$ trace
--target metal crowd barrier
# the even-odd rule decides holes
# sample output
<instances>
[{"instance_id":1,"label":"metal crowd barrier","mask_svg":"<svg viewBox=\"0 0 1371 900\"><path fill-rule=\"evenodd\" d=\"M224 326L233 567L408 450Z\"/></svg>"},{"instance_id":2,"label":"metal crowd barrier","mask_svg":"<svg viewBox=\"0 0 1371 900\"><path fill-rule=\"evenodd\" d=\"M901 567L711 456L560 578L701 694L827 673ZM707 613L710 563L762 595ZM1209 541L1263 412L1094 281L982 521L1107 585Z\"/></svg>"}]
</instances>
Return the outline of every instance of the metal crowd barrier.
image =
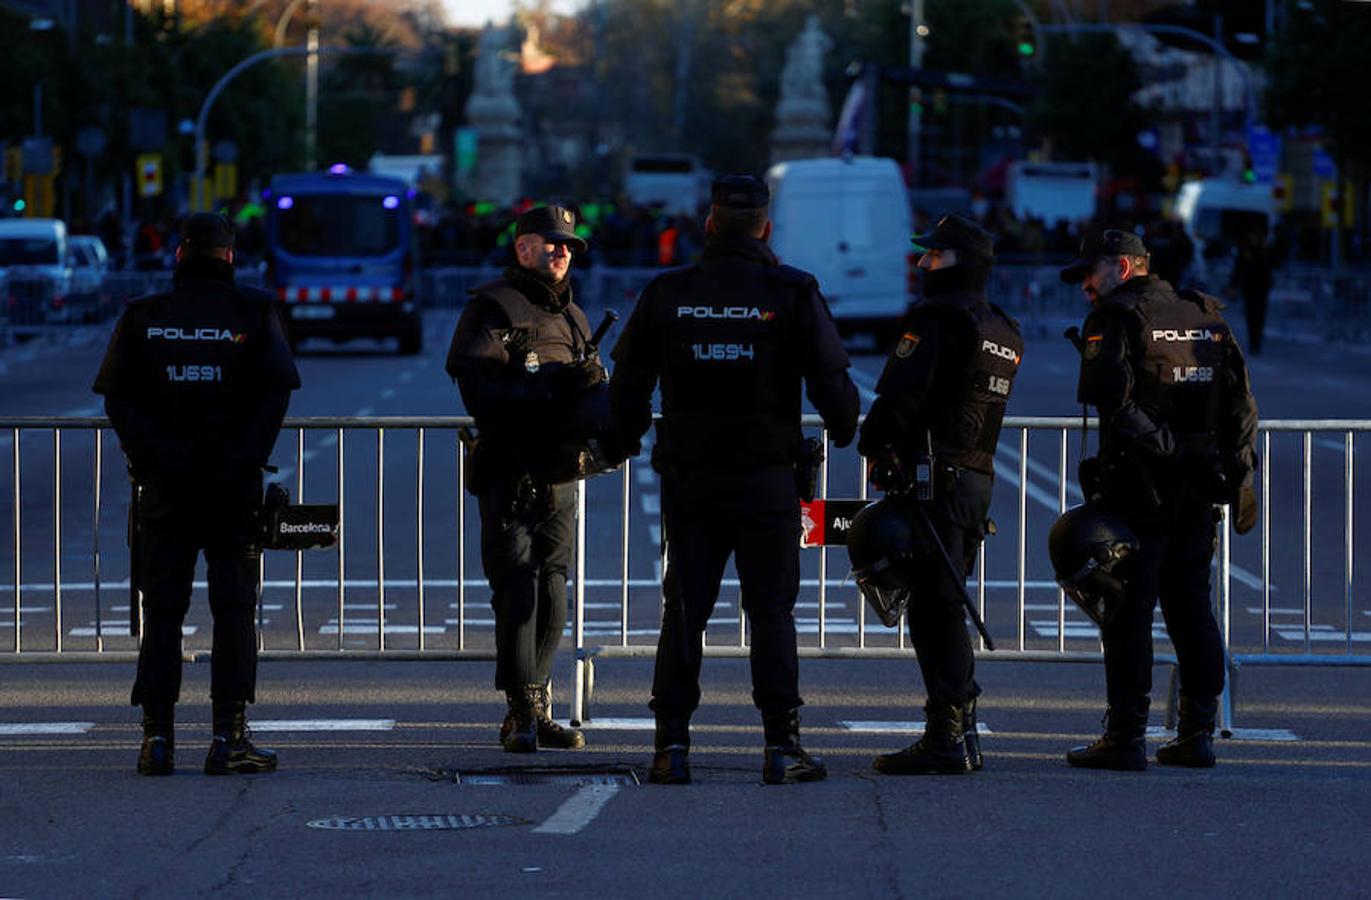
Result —
<instances>
[{"instance_id":1,"label":"metal crowd barrier","mask_svg":"<svg viewBox=\"0 0 1371 900\"><path fill-rule=\"evenodd\" d=\"M335 550L265 554L258 630L264 657L292 659L494 659L493 620L481 609L488 596L482 574L467 564L473 548L479 551L479 523L468 507L457 427L472 424L468 417L288 418L275 459L296 500L340 504L343 536ZM1230 658L1230 672L1251 665L1371 666L1371 630L1356 627L1371 611L1354 563L1371 542L1356 530L1358 437L1371 429L1371 420L1287 420L1260 424L1260 530L1234 544L1226 514L1220 523L1214 582L1216 610ZM0 661L128 661L139 645L117 613L127 613L129 559L124 545L128 481L106 420L95 418L0 418L0 459L8 444L9 472L0 472L0 497L9 497L11 540L0 551L0 570L12 573L0 586ZM967 587L1000 649L977 651L982 660L1100 662L1097 632L1054 586L1045 553L1050 522L1080 496L1074 481L1079 418L1009 417L997 453L996 536L988 538ZM658 483L641 456L578 489L570 623L574 720L590 717L596 665L608 659L654 655L661 605L657 550L640 559L630 552L635 534L653 548L660 538ZM800 654L807 658L864 659L913 656L903 628L886 629L866 613L840 548L803 551ZM705 638L707 656L745 657L750 643L734 580L728 581ZM821 474L820 494L831 497L866 497L865 468L852 449L836 452ZM186 635L187 657L207 655L207 634ZM1163 633L1157 632L1158 663L1175 663ZM1232 723L1232 694L1225 693L1221 726ZM403 492L412 492L413 508L394 511Z\"/></svg>"}]
</instances>

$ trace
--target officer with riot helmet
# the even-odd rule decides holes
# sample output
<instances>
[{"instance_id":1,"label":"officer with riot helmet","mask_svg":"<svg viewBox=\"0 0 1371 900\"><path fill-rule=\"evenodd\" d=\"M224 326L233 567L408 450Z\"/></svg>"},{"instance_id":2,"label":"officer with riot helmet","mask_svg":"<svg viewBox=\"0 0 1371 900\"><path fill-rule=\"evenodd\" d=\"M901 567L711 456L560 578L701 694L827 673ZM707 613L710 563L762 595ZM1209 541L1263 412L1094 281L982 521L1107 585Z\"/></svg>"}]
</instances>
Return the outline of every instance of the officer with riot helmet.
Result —
<instances>
[{"instance_id":1,"label":"officer with riot helmet","mask_svg":"<svg viewBox=\"0 0 1371 900\"><path fill-rule=\"evenodd\" d=\"M507 752L531 752L541 747L573 749L585 746L583 734L551 720L548 685L551 665L566 623L568 571L572 555L575 479L588 474L580 446L573 446L569 438L582 429L576 419L582 409L598 404L607 408L607 376L594 347L588 320L574 300L568 273L573 253L585 253L586 243L574 233L574 213L557 205L532 208L517 219L514 246L517 264L506 268L500 278L475 288L453 335L446 365L478 427L466 486L478 497L482 526L482 562L491 587L496 626L496 688L505 692L508 710L500 731L501 744Z\"/></svg>"},{"instance_id":2,"label":"officer with riot helmet","mask_svg":"<svg viewBox=\"0 0 1371 900\"><path fill-rule=\"evenodd\" d=\"M1180 714L1177 737L1157 750L1157 763L1193 767L1214 766L1212 735L1224 674L1224 649L1211 606L1210 564L1216 538L1217 504L1234 503L1236 531L1243 534L1255 524L1254 474L1257 413L1244 358L1214 298L1192 291L1179 292L1149 271L1148 249L1136 235L1116 228L1087 234L1077 258L1060 273L1064 282L1079 285L1093 306L1083 326L1078 400L1099 410L1100 454L1082 462L1080 478L1088 509L1120 520L1113 525L1092 514L1054 532L1053 559L1081 556L1082 543L1094 545L1090 557L1099 561L1101 543L1127 547L1126 554L1106 564L1116 588L1090 587L1099 605L1108 701L1104 735L1091 745L1070 750L1066 759L1075 767L1141 771L1148 764L1144 740L1151 688L1153 611L1160 597L1166 627L1176 651L1180 675Z\"/></svg>"},{"instance_id":3,"label":"officer with riot helmet","mask_svg":"<svg viewBox=\"0 0 1371 900\"><path fill-rule=\"evenodd\" d=\"M848 544L860 588L880 606L883 592L900 591L907 599L908 627L927 693L925 734L908 748L875 758L875 770L888 774L958 774L981 768L982 761L975 729L975 708L980 689L974 678L974 654L966 624L965 582L987 529L994 474L994 457L1002 420L1024 350L1017 323L985 297L994 258L993 237L977 223L955 214L944 216L930 234L914 236L925 295L903 322L901 336L876 386L877 396L861 429L859 452L869 460L872 483L888 495L855 520Z\"/></svg>"},{"instance_id":4,"label":"officer with riot helmet","mask_svg":"<svg viewBox=\"0 0 1371 900\"><path fill-rule=\"evenodd\" d=\"M657 720L651 782L667 784L689 783L689 722L700 701L701 642L729 555L733 555L741 584L741 603L751 622L753 701L762 714L765 736L763 779L768 785L825 778L825 766L800 747L797 647L793 611L799 588L799 515L797 467L802 461L801 382L839 447L852 441L859 410L858 392L847 375L849 362L826 304L812 275L780 264L766 243L771 231L768 188L752 175L728 175L713 183L706 245L697 264L660 275L645 288L614 351L611 405L624 428L626 444L636 443L650 425L652 393L660 382L662 409L652 465L661 475L665 553L663 618L650 705Z\"/></svg>"},{"instance_id":5,"label":"officer with riot helmet","mask_svg":"<svg viewBox=\"0 0 1371 900\"><path fill-rule=\"evenodd\" d=\"M183 223L172 290L133 301L119 319L95 383L127 458L138 501L137 522L142 550L133 564L143 589L144 630L131 702L143 708L143 738L137 770L144 775L169 775L174 770L174 707L180 692L182 623L189 607L196 556L204 551L213 624L211 679L213 739L204 767L206 774L270 772L278 765L274 752L253 746L246 727L245 705L255 700L257 643L253 620L257 599L260 555L255 518L262 501L262 472L279 432L292 391L301 383L270 294L234 285L233 228L223 216L201 212Z\"/></svg>"}]
</instances>

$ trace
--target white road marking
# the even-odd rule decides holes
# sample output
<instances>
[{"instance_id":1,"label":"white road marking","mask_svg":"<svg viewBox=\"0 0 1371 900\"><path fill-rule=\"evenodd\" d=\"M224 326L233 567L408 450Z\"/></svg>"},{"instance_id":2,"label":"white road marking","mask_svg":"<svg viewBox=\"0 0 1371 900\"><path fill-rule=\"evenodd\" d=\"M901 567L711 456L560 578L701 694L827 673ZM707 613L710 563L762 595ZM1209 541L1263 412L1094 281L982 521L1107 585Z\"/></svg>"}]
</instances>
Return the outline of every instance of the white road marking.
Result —
<instances>
[{"instance_id":1,"label":"white road marking","mask_svg":"<svg viewBox=\"0 0 1371 900\"><path fill-rule=\"evenodd\" d=\"M1309 640L1313 643L1344 643L1348 640L1346 632L1332 630L1330 626L1323 626L1313 625L1309 633ZM1303 629L1278 628L1274 629L1278 636L1285 640L1298 642L1305 640L1305 633ZM1371 632L1361 631L1352 631L1351 636L1351 642L1366 642L1371 641Z\"/></svg>"},{"instance_id":2,"label":"white road marking","mask_svg":"<svg viewBox=\"0 0 1371 900\"><path fill-rule=\"evenodd\" d=\"M62 417L92 417L101 415L103 411L100 405L94 404L69 410L61 414Z\"/></svg>"},{"instance_id":3,"label":"white road marking","mask_svg":"<svg viewBox=\"0 0 1371 900\"><path fill-rule=\"evenodd\" d=\"M1297 742L1301 740L1299 736L1289 729L1272 728L1268 729L1256 728L1234 728L1230 739L1237 740L1287 742ZM1176 733L1173 729L1167 729L1161 726L1148 726L1146 733L1147 737L1160 739L1164 738L1169 739L1175 737Z\"/></svg>"},{"instance_id":4,"label":"white road marking","mask_svg":"<svg viewBox=\"0 0 1371 900\"><path fill-rule=\"evenodd\" d=\"M349 619L343 627L343 634L375 634L379 627L378 623L375 619L358 621ZM399 625L387 623L384 630L386 635L413 635L418 633L418 625ZM318 633L322 635L337 635L339 631L337 621L332 619L329 623L320 626ZM443 634L447 632L443 626L427 625L423 628L425 634Z\"/></svg>"},{"instance_id":5,"label":"white road marking","mask_svg":"<svg viewBox=\"0 0 1371 900\"><path fill-rule=\"evenodd\" d=\"M404 370L398 374L398 380L402 383L408 383L414 379L414 372L411 370Z\"/></svg>"},{"instance_id":6,"label":"white road marking","mask_svg":"<svg viewBox=\"0 0 1371 900\"><path fill-rule=\"evenodd\" d=\"M355 417L364 418L373 415L374 411L373 407L367 406L357 410L354 414Z\"/></svg>"},{"instance_id":7,"label":"white road marking","mask_svg":"<svg viewBox=\"0 0 1371 900\"><path fill-rule=\"evenodd\" d=\"M397 393L394 388L387 388L382 390L380 395L383 400L388 400L393 398Z\"/></svg>"},{"instance_id":8,"label":"white road marking","mask_svg":"<svg viewBox=\"0 0 1371 900\"><path fill-rule=\"evenodd\" d=\"M392 719L338 719L260 720L254 719L251 724L253 732L373 732L394 730L396 722Z\"/></svg>"},{"instance_id":9,"label":"white road marking","mask_svg":"<svg viewBox=\"0 0 1371 900\"><path fill-rule=\"evenodd\" d=\"M925 729L925 722L921 721L907 722L898 722L875 720L840 720L837 725L854 733L885 733L908 734L922 734ZM994 733L985 722L977 721L976 734L985 735Z\"/></svg>"},{"instance_id":10,"label":"white road marking","mask_svg":"<svg viewBox=\"0 0 1371 900\"><path fill-rule=\"evenodd\" d=\"M640 496L641 507L645 515L660 515L661 510L660 503L660 496L657 494L645 493Z\"/></svg>"},{"instance_id":11,"label":"white road marking","mask_svg":"<svg viewBox=\"0 0 1371 900\"><path fill-rule=\"evenodd\" d=\"M640 485L646 485L655 482L656 478L656 474L649 466L640 466L635 469L635 478Z\"/></svg>"},{"instance_id":12,"label":"white road marking","mask_svg":"<svg viewBox=\"0 0 1371 900\"><path fill-rule=\"evenodd\" d=\"M609 717L607 718L597 718L583 722L581 728L589 730L650 731L655 730L655 719L648 717L635 718L631 717Z\"/></svg>"},{"instance_id":13,"label":"white road marking","mask_svg":"<svg viewBox=\"0 0 1371 900\"><path fill-rule=\"evenodd\" d=\"M73 627L67 632L70 637L95 637L100 636L95 626ZM101 627L104 634L114 634L122 632L122 626L113 623ZM196 634L199 626L191 625L182 625L182 636L192 636Z\"/></svg>"},{"instance_id":14,"label":"white road marking","mask_svg":"<svg viewBox=\"0 0 1371 900\"><path fill-rule=\"evenodd\" d=\"M596 784L583 786L573 796L563 803L553 815L540 825L533 829L533 833L552 834L576 834L589 825L613 796L619 792L619 785L607 784Z\"/></svg>"},{"instance_id":15,"label":"white road marking","mask_svg":"<svg viewBox=\"0 0 1371 900\"><path fill-rule=\"evenodd\" d=\"M57 722L55 723L0 723L0 736L47 735L61 735L84 734L94 727L95 723L91 722Z\"/></svg>"}]
</instances>

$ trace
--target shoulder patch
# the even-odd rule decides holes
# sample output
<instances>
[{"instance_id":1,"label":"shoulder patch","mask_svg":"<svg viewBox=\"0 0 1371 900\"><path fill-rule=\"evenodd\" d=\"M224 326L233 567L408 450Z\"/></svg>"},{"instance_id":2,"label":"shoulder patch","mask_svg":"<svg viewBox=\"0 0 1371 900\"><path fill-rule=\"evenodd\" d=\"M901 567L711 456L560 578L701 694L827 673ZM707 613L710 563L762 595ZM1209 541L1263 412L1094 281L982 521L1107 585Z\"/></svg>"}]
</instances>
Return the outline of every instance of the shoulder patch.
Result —
<instances>
[{"instance_id":1,"label":"shoulder patch","mask_svg":"<svg viewBox=\"0 0 1371 900\"><path fill-rule=\"evenodd\" d=\"M1085 336L1083 354L1085 359L1093 359L1099 356L1103 341L1103 333L1099 334L1089 334Z\"/></svg>"},{"instance_id":2,"label":"shoulder patch","mask_svg":"<svg viewBox=\"0 0 1371 900\"><path fill-rule=\"evenodd\" d=\"M902 336L895 348L894 354L898 358L908 358L916 348L920 340L920 336L911 332L906 332Z\"/></svg>"}]
</instances>

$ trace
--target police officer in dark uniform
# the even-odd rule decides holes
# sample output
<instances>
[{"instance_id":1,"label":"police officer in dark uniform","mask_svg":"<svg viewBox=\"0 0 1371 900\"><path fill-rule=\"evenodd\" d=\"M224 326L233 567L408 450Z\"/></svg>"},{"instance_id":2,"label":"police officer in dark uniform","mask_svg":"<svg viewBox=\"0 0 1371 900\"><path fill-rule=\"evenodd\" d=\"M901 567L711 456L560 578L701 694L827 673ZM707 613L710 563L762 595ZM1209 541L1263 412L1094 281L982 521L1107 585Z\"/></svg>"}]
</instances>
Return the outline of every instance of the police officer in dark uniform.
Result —
<instances>
[{"instance_id":1,"label":"police officer in dark uniform","mask_svg":"<svg viewBox=\"0 0 1371 900\"><path fill-rule=\"evenodd\" d=\"M660 381L662 409L652 461L661 476L666 558L663 587L665 602L651 701L656 718L655 753L650 778L654 783L688 783L689 719L698 706L702 635L715 603L728 556L733 555L741 583L741 603L751 622L753 699L763 718L766 745L763 777L766 784L816 780L825 777L824 765L800 747L797 645L792 611L799 589L799 513L796 466L801 454L801 381L838 447L852 441L859 410L858 394L846 372L850 362L813 276L780 264L765 242L771 233L767 186L753 176L729 175L715 181L704 249L697 264L662 274L646 287L614 351L616 366L610 389L612 408L625 429L625 445L635 444L651 424L651 395Z\"/></svg>"},{"instance_id":2,"label":"police officer in dark uniform","mask_svg":"<svg viewBox=\"0 0 1371 900\"><path fill-rule=\"evenodd\" d=\"M499 733L506 752L531 752L542 747L573 749L585 746L583 735L550 719L548 689L549 671L567 619L567 581L572 552L575 483L565 472L565 436L578 400L608 378L590 343L591 332L584 313L574 302L568 274L573 252L585 253L586 243L574 233L574 213L560 206L531 208L517 220L514 246L517 264L505 269L501 278L475 288L452 339L445 370L456 380L467 410L475 418L479 431L467 485L478 498L482 525L482 563L491 586L496 626L496 688L505 692L509 711Z\"/></svg>"},{"instance_id":3,"label":"police officer in dark uniform","mask_svg":"<svg viewBox=\"0 0 1371 900\"><path fill-rule=\"evenodd\" d=\"M1156 752L1160 764L1202 767L1215 765L1212 741L1218 698L1224 683L1224 651L1211 606L1210 565L1216 538L1217 503L1235 503L1235 528L1242 534L1255 523L1256 505L1252 488L1257 412L1243 355L1212 297L1190 291L1178 292L1148 270L1148 249L1136 235L1115 228L1087 234L1077 259L1061 271L1063 282L1080 285L1093 307L1084 324L1078 400L1097 408L1100 421L1100 455L1081 464L1082 491L1122 519L1137 536L1140 547L1115 570L1125 585L1118 603L1106 613L1102 629L1108 702L1104 735L1092 745L1070 750L1067 762L1079 767L1142 771L1147 763L1144 736L1148 716L1153 657L1151 626L1158 597L1180 668L1179 735Z\"/></svg>"},{"instance_id":4,"label":"police officer in dark uniform","mask_svg":"<svg viewBox=\"0 0 1371 900\"><path fill-rule=\"evenodd\" d=\"M986 531L994 477L994 458L1003 415L1024 350L1017 323L986 299L986 288L994 259L992 235L975 222L955 214L944 216L930 234L915 236L912 241L920 252L924 299L906 317L899 340L876 386L877 396L860 432L859 450L870 462L874 486L905 494L908 502L923 502L921 529L932 526L950 558L965 570L953 573L941 553L925 553L913 577L907 614L909 632L927 692L925 734L909 748L876 758L875 769L885 774L963 773L982 767L974 710L980 689L974 678L974 655L964 616L965 575L969 575ZM911 484L921 466L927 466L930 501L917 501Z\"/></svg>"},{"instance_id":5,"label":"police officer in dark uniform","mask_svg":"<svg viewBox=\"0 0 1371 900\"><path fill-rule=\"evenodd\" d=\"M262 473L279 432L291 392L301 384L271 295L234 285L233 228L223 216L203 213L189 216L182 229L172 290L131 302L117 324L95 384L126 455L139 497L138 522L143 550L138 560L145 618L132 704L143 706L143 739L137 770L146 775L171 775L174 764L173 711L180 692L182 623L189 607L197 553L204 551L213 624L211 679L213 739L204 767L206 774L270 772L277 767L276 755L250 743L245 717L246 704L255 700L257 641L253 619L258 597L259 556L255 515L262 502Z\"/></svg>"}]
</instances>

